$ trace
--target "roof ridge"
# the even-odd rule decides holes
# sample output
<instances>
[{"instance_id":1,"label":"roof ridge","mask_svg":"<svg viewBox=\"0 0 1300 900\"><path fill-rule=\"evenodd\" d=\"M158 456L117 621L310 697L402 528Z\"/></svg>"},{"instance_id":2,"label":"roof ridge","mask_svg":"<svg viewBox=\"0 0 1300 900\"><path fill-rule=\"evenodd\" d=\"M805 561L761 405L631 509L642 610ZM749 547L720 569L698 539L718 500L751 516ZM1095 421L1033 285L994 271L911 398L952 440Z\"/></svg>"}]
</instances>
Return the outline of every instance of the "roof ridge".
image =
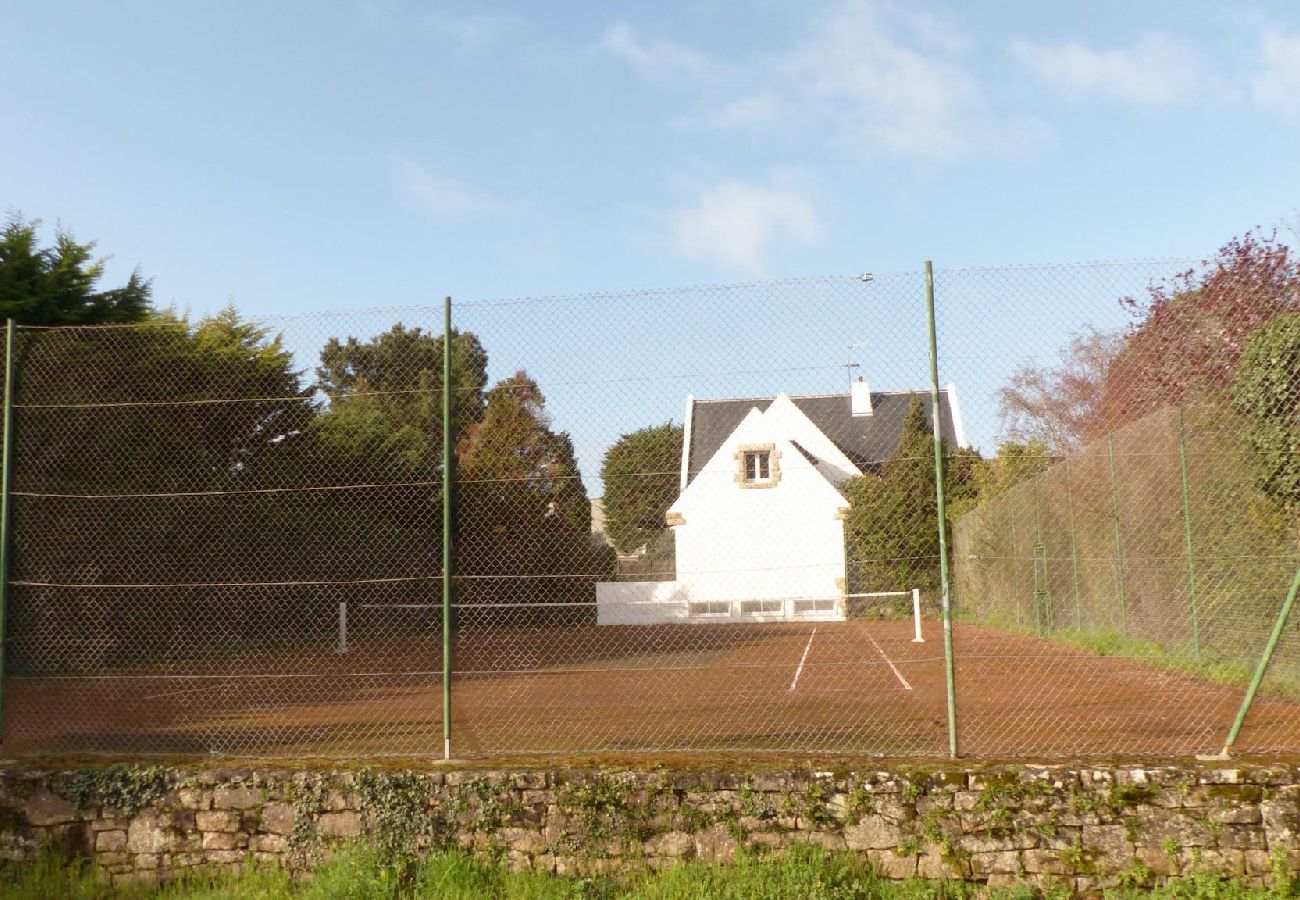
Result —
<instances>
[{"instance_id":1,"label":"roof ridge","mask_svg":"<svg viewBox=\"0 0 1300 900\"><path fill-rule=\"evenodd\" d=\"M774 401L778 395L765 396L695 399L695 404L722 403L731 403L751 401ZM847 392L835 393L814 394L806 395L785 395L791 400L809 399L840 398L848 399L851 395ZM872 395L886 395L890 396L907 395L927 395L931 392L927 388L908 390L872 391ZM947 386L940 388L939 393L947 393Z\"/></svg>"}]
</instances>

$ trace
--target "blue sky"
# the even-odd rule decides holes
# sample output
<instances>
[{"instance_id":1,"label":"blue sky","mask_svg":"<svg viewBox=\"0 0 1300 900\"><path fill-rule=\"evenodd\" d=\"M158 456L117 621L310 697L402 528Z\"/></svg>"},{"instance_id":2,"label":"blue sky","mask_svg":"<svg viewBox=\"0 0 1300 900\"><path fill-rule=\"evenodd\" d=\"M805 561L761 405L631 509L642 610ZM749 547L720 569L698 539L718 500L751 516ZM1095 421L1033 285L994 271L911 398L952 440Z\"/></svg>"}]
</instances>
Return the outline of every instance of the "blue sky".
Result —
<instances>
[{"instance_id":1,"label":"blue sky","mask_svg":"<svg viewBox=\"0 0 1300 900\"><path fill-rule=\"evenodd\" d=\"M233 300L252 315L429 303L444 295L480 299L810 275L913 270L926 257L942 267L1208 254L1235 233L1296 222L1300 189L1300 8L1293 2L888 3L881 0L522 4L360 0L344 2L4 2L0 2L0 55L7 75L0 96L0 204L98 240L116 278L137 266L154 280L157 300L204 313Z\"/></svg>"},{"instance_id":2,"label":"blue sky","mask_svg":"<svg viewBox=\"0 0 1300 900\"><path fill-rule=\"evenodd\" d=\"M8 74L0 102L0 204L98 239L119 267L142 266L162 299L203 311L233 299L258 313L411 303L450 294L468 299L795 275L910 269L927 256L946 266L1206 253L1246 227L1284 222L1300 205L1300 8L1293 3L894 4L881 2L438 4L396 0L309 3L31 2L0 3L0 54Z\"/></svg>"}]
</instances>

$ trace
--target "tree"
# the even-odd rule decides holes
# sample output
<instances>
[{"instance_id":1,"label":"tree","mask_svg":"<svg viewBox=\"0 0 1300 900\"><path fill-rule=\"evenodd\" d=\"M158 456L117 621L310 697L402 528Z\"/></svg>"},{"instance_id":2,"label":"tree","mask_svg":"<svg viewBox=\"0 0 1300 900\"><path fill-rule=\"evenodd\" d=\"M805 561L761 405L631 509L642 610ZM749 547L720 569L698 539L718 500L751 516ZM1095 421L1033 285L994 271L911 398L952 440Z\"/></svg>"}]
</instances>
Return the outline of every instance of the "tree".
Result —
<instances>
[{"instance_id":1,"label":"tree","mask_svg":"<svg viewBox=\"0 0 1300 900\"><path fill-rule=\"evenodd\" d=\"M329 577L330 557L320 551L319 533L352 534L320 522L310 494L265 493L264 489L302 486L302 438L315 410L279 337L228 310L193 324L171 313L156 313L126 328L43 330L23 333L24 366L19 380L14 477L28 495L14 505L14 578L62 584L247 583ZM268 639L288 622L309 623L322 607L308 592L176 588L148 593L72 588L17 590L13 606L15 631L28 637L15 666L53 668L126 662L163 651L182 652L241 633ZM59 644L57 634L95 632L97 660L79 658L85 645Z\"/></svg>"},{"instance_id":2,"label":"tree","mask_svg":"<svg viewBox=\"0 0 1300 900\"><path fill-rule=\"evenodd\" d=\"M460 570L468 579L464 593L474 600L465 605L485 607L507 602L525 607L500 607L507 618L528 623L574 618L577 611L589 617L590 609L577 610L563 604L593 599L594 581L612 574L611 554L597 547L590 530L590 508L569 435L552 431L540 388L522 370L489 390L483 421L473 426L463 449L457 482L459 517L457 552Z\"/></svg>"},{"instance_id":3,"label":"tree","mask_svg":"<svg viewBox=\"0 0 1300 900\"><path fill-rule=\"evenodd\" d=\"M994 459L982 461L976 471L974 500L979 503L992 499L1015 485L1040 475L1050 468L1057 458L1042 441L1032 440L1024 442L1008 441L999 445Z\"/></svg>"},{"instance_id":4,"label":"tree","mask_svg":"<svg viewBox=\"0 0 1300 900\"><path fill-rule=\"evenodd\" d=\"M330 397L330 407L319 423L321 438L362 467L373 469L379 462L390 472L415 471L430 473L441 465L443 337L398 324L369 340L331 338L321 352L316 385ZM484 417L484 391L487 381L487 354L474 333L452 330L453 444L464 443L471 428Z\"/></svg>"},{"instance_id":5,"label":"tree","mask_svg":"<svg viewBox=\"0 0 1300 900\"><path fill-rule=\"evenodd\" d=\"M126 284L116 288L101 289L99 285L104 273L104 260L93 258L94 242L79 243L70 231L57 230L53 247L38 248L39 220L24 221L19 214L12 214L0 234L0 316L27 325L83 325L140 321L145 318L150 308L151 286L138 272L133 272Z\"/></svg>"},{"instance_id":6,"label":"tree","mask_svg":"<svg viewBox=\"0 0 1300 900\"><path fill-rule=\"evenodd\" d=\"M1036 443L1054 455L1062 456L1080 450L1103 416L1102 396L1110 367L1124 345L1124 334L1088 328L1073 336L1060 353L1058 364L1051 366L1029 365L1017 368L1006 386L998 391L999 408L1004 434L1014 442Z\"/></svg>"},{"instance_id":7,"label":"tree","mask_svg":"<svg viewBox=\"0 0 1300 900\"><path fill-rule=\"evenodd\" d=\"M1167 283L1153 286L1145 303L1129 297L1124 302L1138 319L1106 373L1099 409L1105 412L1091 423L1090 437L1099 437L1162 406L1180 405L1192 401L1218 402L1230 388L1251 333L1280 314L1300 311L1300 267L1287 246L1273 237L1250 233L1221 247L1215 258Z\"/></svg>"},{"instance_id":8,"label":"tree","mask_svg":"<svg viewBox=\"0 0 1300 900\"><path fill-rule=\"evenodd\" d=\"M939 584L937 512L935 489L933 436L922 401L914 396L906 414L899 446L877 473L869 473L845 482L840 489L850 503L845 525L851 592L902 591L917 587L931 590ZM972 451L943 448L946 501L958 507L975 491L974 468L980 458Z\"/></svg>"},{"instance_id":9,"label":"tree","mask_svg":"<svg viewBox=\"0 0 1300 900\"><path fill-rule=\"evenodd\" d=\"M644 545L652 545L666 530L665 513L678 494L683 437L683 427L669 423L648 427L624 435L605 453L601 473L604 489L604 507L607 535L620 552L630 554Z\"/></svg>"},{"instance_id":10,"label":"tree","mask_svg":"<svg viewBox=\"0 0 1300 900\"><path fill-rule=\"evenodd\" d=\"M1300 312L1279 315L1250 334L1231 388L1236 409L1247 419L1247 440L1255 451L1260 489L1284 508L1293 512L1300 510Z\"/></svg>"}]
</instances>

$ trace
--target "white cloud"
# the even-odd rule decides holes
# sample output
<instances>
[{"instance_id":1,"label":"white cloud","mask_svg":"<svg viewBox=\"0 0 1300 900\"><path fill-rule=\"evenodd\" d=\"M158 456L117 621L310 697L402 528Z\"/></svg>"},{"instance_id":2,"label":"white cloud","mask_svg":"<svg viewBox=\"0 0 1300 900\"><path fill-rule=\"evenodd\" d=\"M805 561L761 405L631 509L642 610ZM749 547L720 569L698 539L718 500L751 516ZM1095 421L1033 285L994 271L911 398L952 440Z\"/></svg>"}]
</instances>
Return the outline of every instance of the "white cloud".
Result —
<instances>
[{"instance_id":1,"label":"white cloud","mask_svg":"<svg viewBox=\"0 0 1300 900\"><path fill-rule=\"evenodd\" d=\"M1147 35L1128 48L1094 49L1078 42L1042 43L1018 41L1011 44L1011 53L1047 84L1069 95L1079 97L1097 96L1139 105L1158 106L1188 103L1198 98L1210 85L1199 60L1191 48L1164 35Z\"/></svg>"},{"instance_id":2,"label":"white cloud","mask_svg":"<svg viewBox=\"0 0 1300 900\"><path fill-rule=\"evenodd\" d=\"M499 200L471 188L451 177L431 171L404 154L393 153L386 157L385 162L392 187L402 201L417 211L440 216L461 217L500 211L505 207Z\"/></svg>"},{"instance_id":3,"label":"white cloud","mask_svg":"<svg viewBox=\"0 0 1300 900\"><path fill-rule=\"evenodd\" d=\"M952 159L980 150L1017 154L1041 140L1044 127L1034 122L1010 120L996 115L968 64L969 39L955 26L939 18L875 0L845 0L817 21L810 36L791 52L783 69L806 100L821 102L832 119L850 123L874 145L896 155L935 159Z\"/></svg>"},{"instance_id":4,"label":"white cloud","mask_svg":"<svg viewBox=\"0 0 1300 900\"><path fill-rule=\"evenodd\" d=\"M788 117L789 113L784 100L773 91L761 91L754 93L740 95L702 113L679 117L674 123L677 127L698 128L709 128L723 130L756 130L778 125Z\"/></svg>"},{"instance_id":5,"label":"white cloud","mask_svg":"<svg viewBox=\"0 0 1300 900\"><path fill-rule=\"evenodd\" d=\"M1250 86L1253 99L1263 107L1300 113L1300 34L1286 35L1271 29L1262 36L1260 51L1260 67L1251 79Z\"/></svg>"},{"instance_id":6,"label":"white cloud","mask_svg":"<svg viewBox=\"0 0 1300 900\"><path fill-rule=\"evenodd\" d=\"M781 183L764 185L735 180L724 180L701 191L691 204L666 216L668 228L667 242L674 251L689 259L718 262L755 274L762 273L773 244L778 241L811 243L821 235L820 221L811 203L793 185Z\"/></svg>"},{"instance_id":7,"label":"white cloud","mask_svg":"<svg viewBox=\"0 0 1300 900\"><path fill-rule=\"evenodd\" d=\"M663 80L682 76L696 80L713 80L721 75L721 67L707 56L684 46L665 40L648 40L641 37L628 25L620 23L610 27L596 44L597 48L623 60L643 77L652 80Z\"/></svg>"},{"instance_id":8,"label":"white cloud","mask_svg":"<svg viewBox=\"0 0 1300 900\"><path fill-rule=\"evenodd\" d=\"M425 21L427 27L436 34L449 39L461 50L471 52L486 49L498 42L504 32L518 24L517 20L509 16L490 14L456 15L440 10L426 14Z\"/></svg>"}]
</instances>

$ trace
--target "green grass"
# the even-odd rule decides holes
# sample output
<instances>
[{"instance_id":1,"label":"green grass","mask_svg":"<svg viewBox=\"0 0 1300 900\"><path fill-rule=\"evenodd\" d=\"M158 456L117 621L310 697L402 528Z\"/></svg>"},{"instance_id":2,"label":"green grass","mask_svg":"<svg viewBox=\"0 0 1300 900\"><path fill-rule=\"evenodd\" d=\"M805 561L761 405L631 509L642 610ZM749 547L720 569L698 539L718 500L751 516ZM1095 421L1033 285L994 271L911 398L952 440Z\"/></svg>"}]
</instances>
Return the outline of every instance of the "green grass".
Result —
<instances>
[{"instance_id":1,"label":"green grass","mask_svg":"<svg viewBox=\"0 0 1300 900\"><path fill-rule=\"evenodd\" d=\"M102 874L51 856L32 866L0 868L0 898L19 900L59 898L74 900L301 900L429 898L444 900L571 900L853 900L969 900L980 890L979 884L914 881L896 883L874 877L863 861L848 853L828 853L816 847L800 847L785 853L764 857L744 856L727 865L711 866L696 862L679 864L657 872L644 871L615 878L577 878L535 873L518 873L456 853L439 854L407 867L401 879L374 849L362 848L347 852L320 866L311 879L296 879L281 870L251 870L212 877L193 875L162 889L111 889ZM1278 898L1292 895L1289 881L1279 890L1251 890L1234 881L1199 874L1152 890L1128 889L1111 893L1122 898L1150 897L1225 900L1232 898ZM992 891L992 897L1029 898L1036 894L1026 887Z\"/></svg>"},{"instance_id":2,"label":"green grass","mask_svg":"<svg viewBox=\"0 0 1300 900\"><path fill-rule=\"evenodd\" d=\"M1018 626L1001 618L958 616L959 621L1026 635L1087 650L1100 656L1130 659L1167 672L1192 676L1229 687L1245 689L1250 683L1258 660L1213 659L1197 658L1190 648L1170 648L1160 643L1124 634L1114 630L1066 628L1038 635L1032 627ZM1261 694L1300 702L1300 680L1278 665L1279 660L1275 658L1267 679L1261 687Z\"/></svg>"}]
</instances>

